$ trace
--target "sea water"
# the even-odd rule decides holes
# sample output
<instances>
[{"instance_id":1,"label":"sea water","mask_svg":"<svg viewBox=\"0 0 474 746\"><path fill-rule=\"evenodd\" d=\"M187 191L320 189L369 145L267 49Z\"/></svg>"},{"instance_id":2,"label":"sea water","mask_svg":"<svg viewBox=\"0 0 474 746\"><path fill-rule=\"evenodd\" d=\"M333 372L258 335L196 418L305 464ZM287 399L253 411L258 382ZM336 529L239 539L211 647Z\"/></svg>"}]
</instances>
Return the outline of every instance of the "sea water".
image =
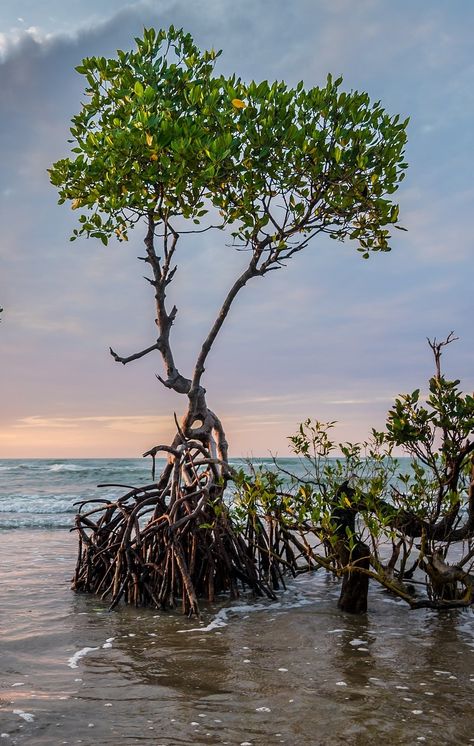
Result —
<instances>
[{"instance_id":1,"label":"sea water","mask_svg":"<svg viewBox=\"0 0 474 746\"><path fill-rule=\"evenodd\" d=\"M0 461L0 744L50 745L63 744L144 744L170 746L197 744L332 746L336 744L474 744L474 617L472 609L439 613L428 610L412 611L376 586L370 590L368 615L353 616L337 611L338 581L321 570L292 580L274 602L249 597L203 605L201 620L187 619L176 612L122 607L112 612L97 598L71 593L69 585L75 563L76 537L71 530L77 500L123 494L124 488L95 488L99 482L136 486L150 482L150 464L142 460L82 460Z\"/></svg>"},{"instance_id":2,"label":"sea water","mask_svg":"<svg viewBox=\"0 0 474 746\"><path fill-rule=\"evenodd\" d=\"M150 459L129 459L82 459L68 460L62 459L0 460L0 529L27 528L72 528L78 502L97 498L116 499L130 488L148 484L152 481ZM281 466L292 468L296 473L301 473L301 468L297 459L279 459ZM257 466L275 468L274 460L270 459L256 459L252 462ZM246 463L243 459L234 459L229 462L236 468L245 467ZM165 465L165 459L156 459L156 474ZM98 485L119 485L98 488Z\"/></svg>"},{"instance_id":3,"label":"sea water","mask_svg":"<svg viewBox=\"0 0 474 746\"><path fill-rule=\"evenodd\" d=\"M110 483L137 486L151 482L150 462L143 459L91 459L63 460L54 459L24 460L0 460L0 529L27 528L72 528L79 501L97 498L115 498L126 492L126 488L108 488L98 489L97 484Z\"/></svg>"}]
</instances>

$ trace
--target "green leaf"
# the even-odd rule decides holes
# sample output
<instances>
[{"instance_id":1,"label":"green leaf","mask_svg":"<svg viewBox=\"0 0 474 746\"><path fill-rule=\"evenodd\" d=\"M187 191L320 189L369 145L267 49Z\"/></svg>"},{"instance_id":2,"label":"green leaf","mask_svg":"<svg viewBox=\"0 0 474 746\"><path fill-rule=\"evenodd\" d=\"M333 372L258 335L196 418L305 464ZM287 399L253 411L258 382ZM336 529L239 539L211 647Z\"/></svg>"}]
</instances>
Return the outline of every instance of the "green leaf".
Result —
<instances>
[{"instance_id":1,"label":"green leaf","mask_svg":"<svg viewBox=\"0 0 474 746\"><path fill-rule=\"evenodd\" d=\"M154 88L150 85L147 85L146 89L144 90L143 95L144 100L148 103L150 103L154 100L155 96L155 92ZM139 95L138 93L135 87L135 92Z\"/></svg>"},{"instance_id":2,"label":"green leaf","mask_svg":"<svg viewBox=\"0 0 474 746\"><path fill-rule=\"evenodd\" d=\"M170 217L199 220L203 197L207 208L217 208L225 225L233 223L233 235L248 246L274 230L275 223L285 226L285 241L277 234L273 243L283 253L291 246L302 246L309 236L325 228L334 240L354 239L365 259L370 252L390 250L387 226L398 221L398 208L389 197L397 188L404 171L405 123L387 114L378 102L372 105L366 93L338 90L342 80L328 77L327 85L306 90L301 82L293 89L282 82L252 81L247 85L235 76L216 75L213 63L219 53L200 51L186 32L171 27L167 30L146 29L132 52L118 51L116 58L90 57L77 67L87 80L87 98L72 122L71 132L73 152L50 168L50 180L58 189L60 199L73 201L86 212L103 216L103 225L91 217L92 232L82 222L80 231L90 236L95 229L108 238L113 236L128 210L130 228L138 218L156 210L158 186ZM311 202L317 193L317 205Z\"/></svg>"}]
</instances>

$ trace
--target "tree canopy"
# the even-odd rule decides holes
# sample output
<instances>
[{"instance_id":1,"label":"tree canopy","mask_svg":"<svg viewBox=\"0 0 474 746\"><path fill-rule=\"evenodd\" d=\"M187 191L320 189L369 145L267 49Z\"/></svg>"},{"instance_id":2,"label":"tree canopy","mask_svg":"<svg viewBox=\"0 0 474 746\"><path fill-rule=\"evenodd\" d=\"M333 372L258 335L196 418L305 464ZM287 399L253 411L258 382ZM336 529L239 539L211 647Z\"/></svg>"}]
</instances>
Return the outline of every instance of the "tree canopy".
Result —
<instances>
[{"instance_id":1,"label":"tree canopy","mask_svg":"<svg viewBox=\"0 0 474 746\"><path fill-rule=\"evenodd\" d=\"M223 226L231 225L234 238L243 245L257 244L276 262L303 247L314 234L324 232L337 239L353 238L365 257L369 251L388 250L388 227L398 221L398 207L390 202L406 167L403 154L407 121L387 114L379 103L371 103L367 93L340 91L341 77L335 80L329 75L325 86L306 89L302 82L292 89L283 82L244 82L235 76L227 77L215 74L215 63L221 52L198 50L189 34L171 27L166 31L145 30L142 38L136 38L136 51L118 51L117 58L89 57L76 70L87 78L86 97L79 114L72 119L72 156L59 161L50 169L51 182L59 188L60 201L72 200L72 207L82 211L73 238L82 235L97 237L105 243L115 233L121 241L140 217L152 215L157 224L181 216L203 226L212 206L218 209Z\"/></svg>"}]
</instances>

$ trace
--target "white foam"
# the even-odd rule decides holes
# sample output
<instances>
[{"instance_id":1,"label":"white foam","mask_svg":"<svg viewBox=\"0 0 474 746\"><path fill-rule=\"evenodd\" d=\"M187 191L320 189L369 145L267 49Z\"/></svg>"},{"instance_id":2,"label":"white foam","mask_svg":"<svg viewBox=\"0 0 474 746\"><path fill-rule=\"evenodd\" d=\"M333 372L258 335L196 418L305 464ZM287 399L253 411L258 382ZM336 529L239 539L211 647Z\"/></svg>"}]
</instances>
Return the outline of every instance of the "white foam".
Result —
<instances>
[{"instance_id":1,"label":"white foam","mask_svg":"<svg viewBox=\"0 0 474 746\"><path fill-rule=\"evenodd\" d=\"M84 470L84 466L73 464L69 464L54 464L49 467L49 471L57 472L64 471L79 471Z\"/></svg>"},{"instance_id":2,"label":"white foam","mask_svg":"<svg viewBox=\"0 0 474 746\"><path fill-rule=\"evenodd\" d=\"M85 647L78 651L72 656L68 660L68 666L71 668L78 668L78 662L89 653L93 651L99 650L99 647Z\"/></svg>"},{"instance_id":3,"label":"white foam","mask_svg":"<svg viewBox=\"0 0 474 746\"><path fill-rule=\"evenodd\" d=\"M207 626L203 627L176 630L180 633L197 632L208 632L221 627L227 626L227 618L229 609L221 609L216 616Z\"/></svg>"},{"instance_id":4,"label":"white foam","mask_svg":"<svg viewBox=\"0 0 474 746\"><path fill-rule=\"evenodd\" d=\"M13 714L17 715L21 718L27 722L33 722L34 720L34 715L31 713L26 712L18 709L14 709L16 710L13 710Z\"/></svg>"},{"instance_id":5,"label":"white foam","mask_svg":"<svg viewBox=\"0 0 474 746\"><path fill-rule=\"evenodd\" d=\"M282 609L299 608L313 603L312 599L300 598L293 602L284 602L278 601L267 604L245 604L237 605L221 609L207 626L187 629L180 629L176 632L183 633L198 632L202 633L211 631L228 625L228 618L229 614L245 614L244 619L247 618L250 613L266 611L271 612Z\"/></svg>"}]
</instances>

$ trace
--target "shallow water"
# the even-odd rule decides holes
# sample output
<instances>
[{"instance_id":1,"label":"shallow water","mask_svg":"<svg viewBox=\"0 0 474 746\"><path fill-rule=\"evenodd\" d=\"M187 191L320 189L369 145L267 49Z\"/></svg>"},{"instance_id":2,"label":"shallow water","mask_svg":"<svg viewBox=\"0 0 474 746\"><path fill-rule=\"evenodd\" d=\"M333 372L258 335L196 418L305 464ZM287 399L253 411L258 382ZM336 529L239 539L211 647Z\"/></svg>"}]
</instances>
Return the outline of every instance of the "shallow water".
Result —
<instances>
[{"instance_id":1,"label":"shallow water","mask_svg":"<svg viewBox=\"0 0 474 746\"><path fill-rule=\"evenodd\" d=\"M474 617L473 610L440 614L425 610L413 612L375 588L370 595L370 614L361 618L340 613L336 607L338 586L322 572L298 578L276 603L247 600L205 608L200 623L172 613L123 608L111 613L95 599L70 593L69 584L75 557L75 538L66 531L20 530L0 532L1 587L0 592L1 653L0 662L0 744L148 744L170 746L185 744L320 745L347 744L466 744L474 740Z\"/></svg>"}]
</instances>

